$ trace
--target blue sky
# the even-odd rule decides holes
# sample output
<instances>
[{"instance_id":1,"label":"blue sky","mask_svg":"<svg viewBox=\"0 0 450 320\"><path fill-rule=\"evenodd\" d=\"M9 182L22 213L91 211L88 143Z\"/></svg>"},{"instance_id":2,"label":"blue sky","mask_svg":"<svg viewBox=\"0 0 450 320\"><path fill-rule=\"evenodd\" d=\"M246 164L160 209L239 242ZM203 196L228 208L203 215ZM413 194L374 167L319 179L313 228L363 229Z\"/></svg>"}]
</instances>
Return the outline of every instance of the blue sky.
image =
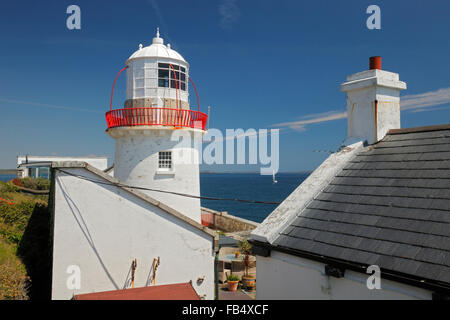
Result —
<instances>
[{"instance_id":1,"label":"blue sky","mask_svg":"<svg viewBox=\"0 0 450 320\"><path fill-rule=\"evenodd\" d=\"M402 127L450 123L450 40L449 1L309 1L227 0L161 1L157 0L103 1L59 1L2 1L0 5L0 111L0 168L13 168L18 154L47 155L106 155L113 159L114 143L104 132L106 128L104 113L108 107L112 82L128 57L137 49L139 42L149 46L158 25L162 37L190 63L190 73L199 91L201 108L204 112L211 105L211 127L223 130L227 128L282 128L280 136L280 171L312 170L328 155L315 150L335 150L346 137L346 120L340 114L345 111L345 94L338 89L347 75L367 69L369 56L379 55L383 56L383 69L399 73L409 87L402 94L408 108L402 112ZM67 30L66 25L66 7L75 3L81 7L81 30ZM367 30L365 9L373 3L381 7L381 30ZM119 107L125 99L125 83L123 75L116 86L115 106ZM203 166L203 170L252 170L250 166L210 168ZM283 123L299 120L296 130Z\"/></svg>"}]
</instances>

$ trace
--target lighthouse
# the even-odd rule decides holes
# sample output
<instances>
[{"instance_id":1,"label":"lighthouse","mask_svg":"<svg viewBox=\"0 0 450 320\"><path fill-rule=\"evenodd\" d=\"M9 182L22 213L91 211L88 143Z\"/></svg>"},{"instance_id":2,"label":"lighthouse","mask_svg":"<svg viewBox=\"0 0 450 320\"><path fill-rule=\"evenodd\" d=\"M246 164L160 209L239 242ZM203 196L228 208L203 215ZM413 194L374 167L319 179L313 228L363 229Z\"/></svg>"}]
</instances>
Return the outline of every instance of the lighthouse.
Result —
<instances>
[{"instance_id":1,"label":"lighthouse","mask_svg":"<svg viewBox=\"0 0 450 320\"><path fill-rule=\"evenodd\" d=\"M115 140L115 148L114 177L125 185L137 187L146 194L197 222L201 222L200 202L199 155L194 143L182 143L173 136L182 136L193 141L204 133L207 115L199 111L199 102L197 93L197 106L190 106L188 83L194 84L189 77L189 63L177 52L171 48L170 44L165 45L158 29L151 45L145 47L141 45L126 61L125 66L121 71L126 70L126 100L122 108L114 108L112 102L115 80L113 86L110 109L106 114L107 134ZM183 156L184 161L176 161Z\"/></svg>"}]
</instances>

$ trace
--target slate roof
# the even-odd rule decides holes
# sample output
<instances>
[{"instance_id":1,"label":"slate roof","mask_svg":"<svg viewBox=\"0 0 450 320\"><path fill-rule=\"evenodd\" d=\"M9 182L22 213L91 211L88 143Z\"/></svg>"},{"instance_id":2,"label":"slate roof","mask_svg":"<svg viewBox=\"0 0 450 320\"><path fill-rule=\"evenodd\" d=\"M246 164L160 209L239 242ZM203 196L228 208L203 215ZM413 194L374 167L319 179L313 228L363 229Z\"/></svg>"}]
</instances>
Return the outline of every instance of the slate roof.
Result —
<instances>
[{"instance_id":1,"label":"slate roof","mask_svg":"<svg viewBox=\"0 0 450 320\"><path fill-rule=\"evenodd\" d=\"M379 265L382 271L387 270L443 284L447 287L450 282L450 125L392 130L379 142L364 149L339 172L332 181L278 237L272 245L280 247L365 265Z\"/></svg>"}]
</instances>

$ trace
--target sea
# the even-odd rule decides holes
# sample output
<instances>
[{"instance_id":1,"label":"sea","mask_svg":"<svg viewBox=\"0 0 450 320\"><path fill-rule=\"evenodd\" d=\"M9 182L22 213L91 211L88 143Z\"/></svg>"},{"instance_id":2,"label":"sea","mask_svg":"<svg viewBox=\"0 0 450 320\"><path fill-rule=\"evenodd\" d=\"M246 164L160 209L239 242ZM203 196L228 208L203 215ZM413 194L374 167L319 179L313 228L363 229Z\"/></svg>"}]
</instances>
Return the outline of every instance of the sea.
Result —
<instances>
[{"instance_id":1,"label":"sea","mask_svg":"<svg viewBox=\"0 0 450 320\"><path fill-rule=\"evenodd\" d=\"M11 180L17 177L17 175L1 174L0 175L0 181L4 181L6 182Z\"/></svg>"},{"instance_id":2,"label":"sea","mask_svg":"<svg viewBox=\"0 0 450 320\"><path fill-rule=\"evenodd\" d=\"M278 173L276 176L277 183L273 183L273 179L271 175L261 175L258 173L201 173L200 180L201 195L205 197L241 199L246 200L253 200L267 202L281 202L303 181L308 177L309 173ZM227 211L229 214L256 222L262 222L277 206L277 204L259 204L225 200L206 200L202 199L200 204L204 207L219 211ZM15 175L4 175L0 174L0 181L8 181L16 177Z\"/></svg>"},{"instance_id":3,"label":"sea","mask_svg":"<svg viewBox=\"0 0 450 320\"><path fill-rule=\"evenodd\" d=\"M308 177L309 173L278 173L276 176L277 183L273 183L272 175L261 175L258 173L215 173L211 174L200 174L200 181L201 195L207 197L234 198L267 202L281 202L303 181ZM260 223L279 205L275 204L259 204L220 200L202 200L200 204L204 207L219 211L226 211L230 214L239 217Z\"/></svg>"}]
</instances>

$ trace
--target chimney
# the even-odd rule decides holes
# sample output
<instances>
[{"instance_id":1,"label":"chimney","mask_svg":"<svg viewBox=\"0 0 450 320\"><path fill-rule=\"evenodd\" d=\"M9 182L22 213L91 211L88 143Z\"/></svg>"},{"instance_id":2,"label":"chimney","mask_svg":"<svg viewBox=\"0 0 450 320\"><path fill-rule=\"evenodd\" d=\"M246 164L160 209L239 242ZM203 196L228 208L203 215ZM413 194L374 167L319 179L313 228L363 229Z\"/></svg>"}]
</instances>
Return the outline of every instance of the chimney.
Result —
<instances>
[{"instance_id":1,"label":"chimney","mask_svg":"<svg viewBox=\"0 0 450 320\"><path fill-rule=\"evenodd\" d=\"M381 67L381 57L375 56L369 58L369 70L364 71L347 76L347 81L341 85L341 91L346 92L347 98L348 139L359 139L366 140L369 145L377 142L382 139L390 129L396 129L400 128L400 90L406 89L406 83L399 80L399 74L382 70Z\"/></svg>"}]
</instances>

